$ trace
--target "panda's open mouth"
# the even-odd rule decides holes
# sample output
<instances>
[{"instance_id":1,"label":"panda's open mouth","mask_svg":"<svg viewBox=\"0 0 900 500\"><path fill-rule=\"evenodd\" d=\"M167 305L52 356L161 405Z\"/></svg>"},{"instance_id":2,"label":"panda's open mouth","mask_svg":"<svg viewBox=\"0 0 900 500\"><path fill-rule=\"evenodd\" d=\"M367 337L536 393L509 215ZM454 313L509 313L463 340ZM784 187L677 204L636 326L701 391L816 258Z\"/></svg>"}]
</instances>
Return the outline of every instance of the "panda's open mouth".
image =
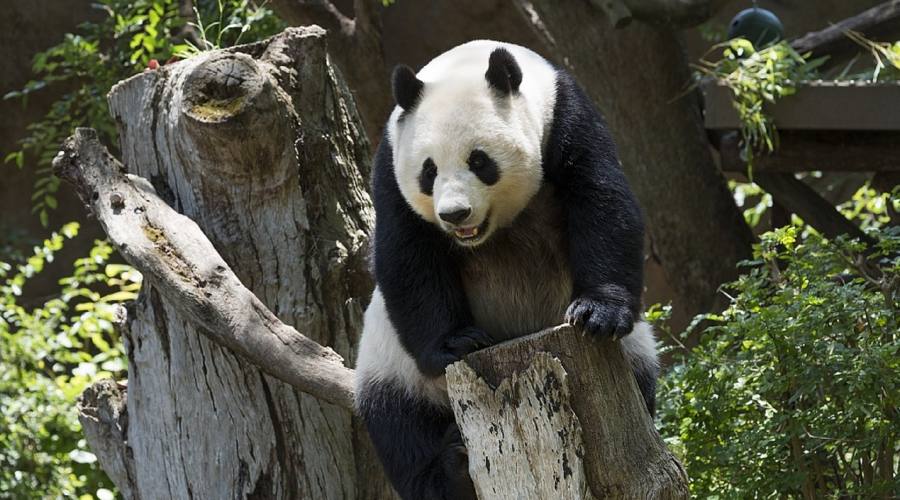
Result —
<instances>
[{"instance_id":1,"label":"panda's open mouth","mask_svg":"<svg viewBox=\"0 0 900 500\"><path fill-rule=\"evenodd\" d=\"M480 225L472 227L459 227L452 230L453 234L458 241L470 244L480 240L485 236L489 220L489 213Z\"/></svg>"}]
</instances>

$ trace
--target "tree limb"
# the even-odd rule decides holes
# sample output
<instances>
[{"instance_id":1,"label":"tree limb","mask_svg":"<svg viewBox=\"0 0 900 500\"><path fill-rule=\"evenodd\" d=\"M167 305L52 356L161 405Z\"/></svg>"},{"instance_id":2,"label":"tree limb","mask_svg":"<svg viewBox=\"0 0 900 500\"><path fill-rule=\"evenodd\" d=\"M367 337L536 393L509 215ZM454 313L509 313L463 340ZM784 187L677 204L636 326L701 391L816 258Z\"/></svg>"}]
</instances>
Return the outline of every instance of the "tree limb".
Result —
<instances>
[{"instance_id":1,"label":"tree limb","mask_svg":"<svg viewBox=\"0 0 900 500\"><path fill-rule=\"evenodd\" d=\"M120 491L123 498L135 498L132 488L136 483L135 463L128 449L127 438L128 417L126 407L126 389L109 378L90 385L79 398L77 404L79 419L86 437L104 470Z\"/></svg>"},{"instance_id":2,"label":"tree limb","mask_svg":"<svg viewBox=\"0 0 900 500\"><path fill-rule=\"evenodd\" d=\"M345 15L329 0L272 0L271 4L273 9L285 20L292 25L316 24L332 32L341 33L346 36L352 36L354 27L354 20Z\"/></svg>"},{"instance_id":3,"label":"tree limb","mask_svg":"<svg viewBox=\"0 0 900 500\"><path fill-rule=\"evenodd\" d=\"M775 173L757 172L754 176L754 181L758 184L778 202L791 212L795 213L812 226L829 238L835 239L840 235L845 234L872 244L871 239L851 221L838 212L828 201L823 198L812 188L789 173Z\"/></svg>"},{"instance_id":4,"label":"tree limb","mask_svg":"<svg viewBox=\"0 0 900 500\"><path fill-rule=\"evenodd\" d=\"M792 47L800 53L811 52L813 57L833 51L835 47L843 43L849 44L853 42L844 35L848 30L866 32L900 19L900 0L892 0L866 10L857 15L844 20L819 31L809 33L791 42Z\"/></svg>"},{"instance_id":5,"label":"tree limb","mask_svg":"<svg viewBox=\"0 0 900 500\"><path fill-rule=\"evenodd\" d=\"M352 408L353 392L353 370L344 366L342 357L284 324L242 284L203 233L192 220L178 213L159 198L147 180L124 174L124 168L100 143L94 130L80 127L66 142L52 164L57 175L73 184L78 194L98 220L123 257L143 274L146 280L184 314L198 324L210 339L241 355L268 374L314 396L345 408Z\"/></svg>"},{"instance_id":6,"label":"tree limb","mask_svg":"<svg viewBox=\"0 0 900 500\"><path fill-rule=\"evenodd\" d=\"M510 340L470 354L462 361L449 365L446 375L451 405L468 450L472 478L480 499L547 498L583 499L616 498L688 499L687 476L683 467L667 448L655 428L619 342L603 341L582 335L566 324L530 335Z\"/></svg>"}]
</instances>

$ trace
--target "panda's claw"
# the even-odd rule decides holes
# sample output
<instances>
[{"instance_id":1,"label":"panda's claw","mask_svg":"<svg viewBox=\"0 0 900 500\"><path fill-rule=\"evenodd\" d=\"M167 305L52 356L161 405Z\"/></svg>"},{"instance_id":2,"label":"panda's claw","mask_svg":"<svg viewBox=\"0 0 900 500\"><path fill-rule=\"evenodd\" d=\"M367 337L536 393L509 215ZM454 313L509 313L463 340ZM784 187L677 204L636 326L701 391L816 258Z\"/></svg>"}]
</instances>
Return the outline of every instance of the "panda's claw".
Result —
<instances>
[{"instance_id":1,"label":"panda's claw","mask_svg":"<svg viewBox=\"0 0 900 500\"><path fill-rule=\"evenodd\" d=\"M589 298L579 298L574 300L567 310L565 317L566 322L581 330L585 333L597 337L603 338L610 337L614 339L622 338L632 331L634 320L634 315L626 305L613 304Z\"/></svg>"}]
</instances>

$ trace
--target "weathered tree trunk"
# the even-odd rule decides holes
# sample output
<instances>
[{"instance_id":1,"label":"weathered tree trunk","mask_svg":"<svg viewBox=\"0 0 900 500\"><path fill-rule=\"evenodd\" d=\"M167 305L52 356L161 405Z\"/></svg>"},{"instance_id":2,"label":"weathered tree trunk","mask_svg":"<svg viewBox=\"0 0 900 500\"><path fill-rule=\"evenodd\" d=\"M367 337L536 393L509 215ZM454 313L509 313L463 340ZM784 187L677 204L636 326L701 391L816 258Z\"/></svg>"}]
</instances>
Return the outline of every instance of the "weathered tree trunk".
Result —
<instances>
[{"instance_id":1,"label":"weathered tree trunk","mask_svg":"<svg viewBox=\"0 0 900 500\"><path fill-rule=\"evenodd\" d=\"M365 246L374 215L366 188L368 176L368 144L348 92L326 57L324 30L315 27L289 30L267 41L226 51L212 52L136 76L116 86L109 95L111 109L119 125L123 161L129 172L149 179L156 191L173 207L196 222L243 284L282 321L351 361L361 323L361 312L371 287L365 267ZM157 291L150 279L122 331L130 363L126 407L117 413L107 411L105 421L119 421L126 473L112 479L133 498L389 498L392 494L370 450L367 438L348 410L303 393L257 369L240 356L214 342ZM102 440L90 439L100 458L116 451L109 441L117 432L107 432ZM171 257L184 262L176 250Z\"/></svg>"},{"instance_id":2,"label":"weathered tree trunk","mask_svg":"<svg viewBox=\"0 0 900 500\"><path fill-rule=\"evenodd\" d=\"M667 449L655 429L628 365L617 343L596 341L577 333L568 325L495 346L472 354L447 369L447 383L454 412L468 449L470 472L481 500L563 498L567 499L628 498L678 499L688 497L686 473L680 463Z\"/></svg>"}]
</instances>

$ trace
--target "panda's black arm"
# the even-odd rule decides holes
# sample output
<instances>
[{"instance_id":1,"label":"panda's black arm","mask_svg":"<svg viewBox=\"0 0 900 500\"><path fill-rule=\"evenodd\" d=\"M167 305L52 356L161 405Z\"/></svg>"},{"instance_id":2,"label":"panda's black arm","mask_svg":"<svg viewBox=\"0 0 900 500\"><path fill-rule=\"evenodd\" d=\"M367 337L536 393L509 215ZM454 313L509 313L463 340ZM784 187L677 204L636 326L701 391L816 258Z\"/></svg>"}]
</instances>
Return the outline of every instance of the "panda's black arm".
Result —
<instances>
[{"instance_id":1,"label":"panda's black arm","mask_svg":"<svg viewBox=\"0 0 900 500\"><path fill-rule=\"evenodd\" d=\"M589 99L568 75L561 71L558 81L558 90L553 126L545 157L545 175L556 187L565 212L573 285L573 300L565 319L595 334L621 336L627 334L640 313L643 281L643 223L639 207L619 166L614 144L605 124Z\"/></svg>"},{"instance_id":2,"label":"panda's black arm","mask_svg":"<svg viewBox=\"0 0 900 500\"><path fill-rule=\"evenodd\" d=\"M373 181L373 187L376 216L374 264L376 282L384 297L389 316L403 346L416 361L420 371L429 376L440 376L446 366L472 351L484 346L489 340L484 333L471 328L472 320L453 253L452 242L435 227L413 212L400 191L394 172L390 144L385 136L376 154Z\"/></svg>"}]
</instances>

